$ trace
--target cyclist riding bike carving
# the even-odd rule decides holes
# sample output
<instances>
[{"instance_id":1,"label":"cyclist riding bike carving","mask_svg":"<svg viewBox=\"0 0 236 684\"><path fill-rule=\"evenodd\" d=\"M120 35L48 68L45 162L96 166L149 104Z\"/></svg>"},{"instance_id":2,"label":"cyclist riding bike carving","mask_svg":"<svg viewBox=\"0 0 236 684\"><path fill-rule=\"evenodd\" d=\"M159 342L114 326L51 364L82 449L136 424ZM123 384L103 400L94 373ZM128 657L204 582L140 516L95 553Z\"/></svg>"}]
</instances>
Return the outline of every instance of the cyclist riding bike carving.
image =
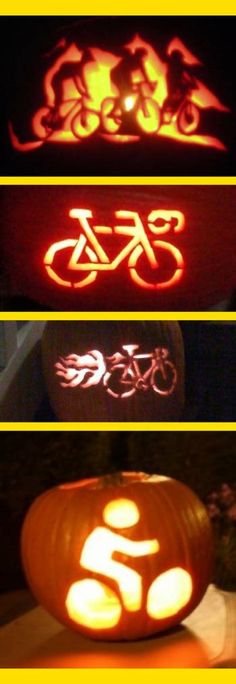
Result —
<instances>
[{"instance_id":1,"label":"cyclist riding bike carving","mask_svg":"<svg viewBox=\"0 0 236 684\"><path fill-rule=\"evenodd\" d=\"M152 97L152 95L157 85L157 81L150 81L145 66L145 59L147 56L147 50L143 48L137 48L134 54L126 53L119 65L112 72L112 80L119 90L120 95L116 98L106 98L102 105L102 110L101 114L103 127L108 132L117 133L123 123L126 128L133 128L135 123L146 133L153 133L157 132L160 126L160 110L158 105Z\"/></svg>"},{"instance_id":2,"label":"cyclist riding bike carving","mask_svg":"<svg viewBox=\"0 0 236 684\"><path fill-rule=\"evenodd\" d=\"M168 95L163 105L162 117L163 123L170 123L176 115L177 126L180 132L186 135L193 133L198 128L200 117L199 109L191 100L191 92L198 87L195 79L186 69L186 65L184 61L183 55L180 50L174 50L168 58L168 67L166 76L168 89ZM188 64L188 69L190 68Z\"/></svg>"},{"instance_id":3,"label":"cyclist riding bike carving","mask_svg":"<svg viewBox=\"0 0 236 684\"><path fill-rule=\"evenodd\" d=\"M50 134L52 131L60 129L63 125L64 117L62 113L64 99L63 86L64 82L68 79L72 80L75 91L78 95L74 102L74 107L76 107L80 99L83 98L89 97L89 95L86 81L84 77L84 67L90 58L89 49L84 52L80 61L79 62L69 61L62 64L60 68L54 76L51 84L55 98L53 107L46 109L45 107L45 114L41 119L42 126L46 127L44 132Z\"/></svg>"}]
</instances>

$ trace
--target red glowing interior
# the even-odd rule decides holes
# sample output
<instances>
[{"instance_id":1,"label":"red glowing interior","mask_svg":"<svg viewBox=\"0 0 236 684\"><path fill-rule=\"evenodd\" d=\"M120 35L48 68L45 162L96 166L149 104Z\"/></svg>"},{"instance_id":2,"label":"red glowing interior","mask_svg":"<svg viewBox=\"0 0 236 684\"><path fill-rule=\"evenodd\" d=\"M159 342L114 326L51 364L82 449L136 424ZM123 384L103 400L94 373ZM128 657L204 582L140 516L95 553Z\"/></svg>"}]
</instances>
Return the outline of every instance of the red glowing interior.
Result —
<instances>
[{"instance_id":1,"label":"red glowing interior","mask_svg":"<svg viewBox=\"0 0 236 684\"><path fill-rule=\"evenodd\" d=\"M74 43L66 46L65 41L61 41L60 54L45 74L43 85L44 101L41 108L36 111L31 122L35 140L23 143L19 140L10 122L9 127L11 141L14 148L27 152L41 146L46 142L57 143L79 143L98 133L111 142L125 143L140 139L144 135L164 136L182 142L214 147L219 150L225 149L224 144L216 137L201 134L201 110L212 108L226 113L229 109L199 80L190 75L191 70L202 63L185 46L179 38L175 38L167 45L165 58L160 58L155 48L137 35L123 48L122 57L95 47L89 48L89 58L85 59L85 53Z\"/></svg>"}]
</instances>

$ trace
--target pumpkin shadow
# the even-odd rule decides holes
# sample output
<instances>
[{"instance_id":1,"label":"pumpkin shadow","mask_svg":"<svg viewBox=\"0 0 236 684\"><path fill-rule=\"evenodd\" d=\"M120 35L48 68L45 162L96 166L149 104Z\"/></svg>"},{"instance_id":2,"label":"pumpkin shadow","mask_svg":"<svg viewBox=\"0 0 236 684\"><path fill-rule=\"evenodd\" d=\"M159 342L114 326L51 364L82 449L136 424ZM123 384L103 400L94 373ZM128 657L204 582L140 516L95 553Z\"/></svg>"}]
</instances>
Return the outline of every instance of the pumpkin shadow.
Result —
<instances>
[{"instance_id":1,"label":"pumpkin shadow","mask_svg":"<svg viewBox=\"0 0 236 684\"><path fill-rule=\"evenodd\" d=\"M210 660L203 642L190 630L183 626L178 626L167 631L167 632L147 638L135 641L117 642L93 641L77 633L64 629L48 640L29 659L16 665L21 668L206 668L210 667Z\"/></svg>"}]
</instances>

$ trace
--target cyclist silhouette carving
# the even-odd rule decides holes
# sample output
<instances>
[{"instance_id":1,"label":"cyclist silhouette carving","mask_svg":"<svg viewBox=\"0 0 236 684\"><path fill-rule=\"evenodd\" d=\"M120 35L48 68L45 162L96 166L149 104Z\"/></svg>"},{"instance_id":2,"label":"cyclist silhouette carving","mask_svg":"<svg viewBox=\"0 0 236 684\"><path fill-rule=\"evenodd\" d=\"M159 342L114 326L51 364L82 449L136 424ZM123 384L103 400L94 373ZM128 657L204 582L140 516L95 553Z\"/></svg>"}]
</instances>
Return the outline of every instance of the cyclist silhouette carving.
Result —
<instances>
[{"instance_id":1,"label":"cyclist silhouette carving","mask_svg":"<svg viewBox=\"0 0 236 684\"><path fill-rule=\"evenodd\" d=\"M220 150L226 150L225 145L216 137L198 132L201 110L214 109L223 112L231 111L202 82L191 75L191 68L201 63L178 38L172 39L166 47L165 56L160 57L156 48L137 35L125 46L117 47L116 54L98 47L79 48L77 41L69 44L64 39L59 43L55 61L50 56L50 62L43 81L44 104L31 117L31 128L36 140L21 141L15 131L11 121L9 121L9 134L13 147L19 151L29 152L39 148L46 143L80 143L96 133L111 142L127 143L140 140L142 134L157 135L174 138L181 142L212 146ZM197 89L196 97L191 94Z\"/></svg>"},{"instance_id":2,"label":"cyclist silhouette carving","mask_svg":"<svg viewBox=\"0 0 236 684\"><path fill-rule=\"evenodd\" d=\"M130 93L133 82L132 72L139 72L142 81L149 83L149 80L146 72L145 63L145 57L147 57L147 50L144 48L137 48L134 53L131 53L127 50L124 51L124 55L119 64L113 69L112 73L112 77L113 81L117 86L120 93L126 94Z\"/></svg>"},{"instance_id":3,"label":"cyclist silhouette carving","mask_svg":"<svg viewBox=\"0 0 236 684\"><path fill-rule=\"evenodd\" d=\"M66 605L69 616L77 623L95 628L110 628L119 622L123 608L127 612L138 612L145 601L147 614L157 620L164 617L168 617L180 610L188 603L192 593L192 584L190 574L181 567L169 569L155 577L147 591L147 596L143 595L143 579L141 573L126 565L127 559L132 558L138 558L158 554L161 548L157 539L147 539L136 541L126 537L123 531L134 527L140 519L140 512L135 502L130 499L121 498L110 501L104 508L102 512L105 525L97 527L89 534L83 545L79 561L80 567L94 574L92 579L81 579L72 583L66 597ZM123 554L125 558L121 560L115 560L112 556L116 553ZM107 578L112 580L112 586L103 582ZM123 530L121 535L114 529ZM169 586L169 591L164 591L165 587ZM94 578L95 573L100 579Z\"/></svg>"},{"instance_id":4,"label":"cyclist silhouette carving","mask_svg":"<svg viewBox=\"0 0 236 684\"><path fill-rule=\"evenodd\" d=\"M103 101L107 94L117 94L117 88L112 84L111 75L112 69L119 63L120 58L109 54L97 48L88 48L81 51L73 43L49 71L45 79L45 88L47 95L47 106L41 108L37 111L32 120L32 126L35 133L42 139L60 140L64 138L64 142L74 139L80 140L92 136L101 126L106 132L106 113L103 109Z\"/></svg>"},{"instance_id":5,"label":"cyclist silhouette carving","mask_svg":"<svg viewBox=\"0 0 236 684\"><path fill-rule=\"evenodd\" d=\"M138 48L132 53L126 50L119 64L112 71L112 79L114 83L118 88L120 95L116 98L105 98L102 108L102 117L104 128L109 132L118 132L122 124L126 127L133 129L135 124L145 133L153 133L157 132L160 125L160 110L158 105L152 97L152 95L157 86L157 80L151 81L147 72L145 61L148 57L148 51L144 48ZM109 118L116 125L116 129L111 129L109 123Z\"/></svg>"},{"instance_id":6,"label":"cyclist silhouette carving","mask_svg":"<svg viewBox=\"0 0 236 684\"><path fill-rule=\"evenodd\" d=\"M60 112L61 107L64 101L64 82L68 79L72 80L75 92L77 91L78 95L78 100L83 97L89 97L88 86L84 74L84 67L91 58L90 50L88 49L83 52L81 61L67 61L62 64L52 79L51 85L54 92L54 107L49 110L42 122L49 131L59 129L63 126L63 117Z\"/></svg>"},{"instance_id":7,"label":"cyclist silhouette carving","mask_svg":"<svg viewBox=\"0 0 236 684\"><path fill-rule=\"evenodd\" d=\"M168 94L163 106L163 123L170 123L176 115L177 126L180 132L187 135L192 133L197 130L200 119L200 113L198 107L191 101L191 94L193 90L198 88L196 80L190 72L191 66L185 64L183 53L179 50L173 50L167 59L167 71L166 75Z\"/></svg>"}]
</instances>

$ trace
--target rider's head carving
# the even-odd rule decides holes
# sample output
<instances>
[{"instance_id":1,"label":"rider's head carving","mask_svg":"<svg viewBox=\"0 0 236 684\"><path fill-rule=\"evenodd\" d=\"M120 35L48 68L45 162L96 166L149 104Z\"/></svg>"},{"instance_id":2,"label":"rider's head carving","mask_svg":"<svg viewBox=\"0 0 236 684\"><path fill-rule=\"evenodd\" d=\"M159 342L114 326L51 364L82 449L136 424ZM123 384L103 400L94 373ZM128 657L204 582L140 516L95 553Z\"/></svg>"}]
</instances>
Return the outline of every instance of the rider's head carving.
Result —
<instances>
[{"instance_id":1,"label":"rider's head carving","mask_svg":"<svg viewBox=\"0 0 236 684\"><path fill-rule=\"evenodd\" d=\"M103 516L104 522L108 525L117 529L128 528L134 526L138 522L140 518L140 514L137 505L132 500L124 498L118 498L111 501L106 505L103 511Z\"/></svg>"}]
</instances>

